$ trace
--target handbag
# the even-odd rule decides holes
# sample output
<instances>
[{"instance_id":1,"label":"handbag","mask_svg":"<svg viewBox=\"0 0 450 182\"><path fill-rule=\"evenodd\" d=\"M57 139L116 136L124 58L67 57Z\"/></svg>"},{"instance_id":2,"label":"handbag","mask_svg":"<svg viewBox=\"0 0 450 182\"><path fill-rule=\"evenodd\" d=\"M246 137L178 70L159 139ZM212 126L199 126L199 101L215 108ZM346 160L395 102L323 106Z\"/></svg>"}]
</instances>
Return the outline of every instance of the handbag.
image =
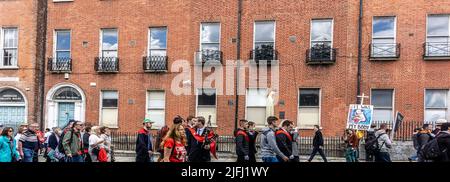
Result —
<instances>
[{"instance_id":1,"label":"handbag","mask_svg":"<svg viewBox=\"0 0 450 182\"><path fill-rule=\"evenodd\" d=\"M100 151L99 147L96 147L92 149L92 153L96 156L98 156Z\"/></svg>"}]
</instances>

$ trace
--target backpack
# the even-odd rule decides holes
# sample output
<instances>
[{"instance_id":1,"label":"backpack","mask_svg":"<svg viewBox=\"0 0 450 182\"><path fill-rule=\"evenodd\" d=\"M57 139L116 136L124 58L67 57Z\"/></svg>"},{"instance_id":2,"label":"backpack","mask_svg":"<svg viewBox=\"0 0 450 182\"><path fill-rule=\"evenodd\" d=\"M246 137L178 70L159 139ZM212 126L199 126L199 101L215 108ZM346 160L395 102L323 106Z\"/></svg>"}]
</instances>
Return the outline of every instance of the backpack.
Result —
<instances>
[{"instance_id":1,"label":"backpack","mask_svg":"<svg viewBox=\"0 0 450 182\"><path fill-rule=\"evenodd\" d=\"M62 133L57 147L59 153L65 154L65 151L63 146L63 142L64 136L66 133ZM73 133L74 132L70 131L71 132L71 136L69 142L69 144L70 146L73 138Z\"/></svg>"},{"instance_id":2,"label":"backpack","mask_svg":"<svg viewBox=\"0 0 450 182\"><path fill-rule=\"evenodd\" d=\"M429 142L422 146L421 151L421 155L424 159L428 160L432 160L436 159L440 157L444 154L444 151L441 150L438 143L438 137L437 137L433 139L429 141Z\"/></svg>"},{"instance_id":3,"label":"backpack","mask_svg":"<svg viewBox=\"0 0 450 182\"><path fill-rule=\"evenodd\" d=\"M387 134L385 133L382 134L377 137L373 137L369 138L369 136L365 144L365 149L368 153L375 154L379 152L380 152L380 150L382 146L379 146L378 140L381 136Z\"/></svg>"}]
</instances>

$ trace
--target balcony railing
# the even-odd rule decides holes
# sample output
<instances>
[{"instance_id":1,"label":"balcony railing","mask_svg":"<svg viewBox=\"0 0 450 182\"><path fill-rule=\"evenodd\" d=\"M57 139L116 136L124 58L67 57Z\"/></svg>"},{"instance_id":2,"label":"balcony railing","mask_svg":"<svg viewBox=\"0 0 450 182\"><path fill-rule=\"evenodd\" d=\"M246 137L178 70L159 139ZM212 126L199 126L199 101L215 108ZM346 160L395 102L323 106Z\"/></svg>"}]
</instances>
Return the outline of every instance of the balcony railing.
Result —
<instances>
[{"instance_id":1,"label":"balcony railing","mask_svg":"<svg viewBox=\"0 0 450 182\"><path fill-rule=\"evenodd\" d=\"M164 72L168 70L168 63L167 65L168 57L166 56L146 56L148 57L143 57L143 68L145 72Z\"/></svg>"},{"instance_id":2,"label":"balcony railing","mask_svg":"<svg viewBox=\"0 0 450 182\"><path fill-rule=\"evenodd\" d=\"M72 59L70 58L63 58L59 57L61 58L48 58L48 62L47 67L48 71L55 73L64 73L71 72L72 70Z\"/></svg>"},{"instance_id":3,"label":"balcony railing","mask_svg":"<svg viewBox=\"0 0 450 182\"><path fill-rule=\"evenodd\" d=\"M278 52L272 47L267 47L265 48L261 48L255 49L250 51L250 56L249 54L250 59L254 60L257 65L258 63L258 65L262 63L262 61L266 61L267 65L271 65L273 61L277 60L278 58Z\"/></svg>"},{"instance_id":4,"label":"balcony railing","mask_svg":"<svg viewBox=\"0 0 450 182\"><path fill-rule=\"evenodd\" d=\"M95 71L103 73L114 73L119 71L119 58L115 57L96 57L95 59L95 63L94 67Z\"/></svg>"},{"instance_id":5,"label":"balcony railing","mask_svg":"<svg viewBox=\"0 0 450 182\"><path fill-rule=\"evenodd\" d=\"M222 63L222 51L217 50L213 50L205 49L206 50L199 51L195 53L195 61L197 65L203 65L208 62L209 63Z\"/></svg>"},{"instance_id":6,"label":"balcony railing","mask_svg":"<svg viewBox=\"0 0 450 182\"><path fill-rule=\"evenodd\" d=\"M317 45L307 50L306 55L306 63L309 64L332 64L336 62L337 49L336 51L336 49L326 45Z\"/></svg>"},{"instance_id":7,"label":"balcony railing","mask_svg":"<svg viewBox=\"0 0 450 182\"><path fill-rule=\"evenodd\" d=\"M428 42L424 44L424 59L427 60L439 60L441 59L450 60L450 42L434 43L436 42Z\"/></svg>"},{"instance_id":8,"label":"balcony railing","mask_svg":"<svg viewBox=\"0 0 450 182\"><path fill-rule=\"evenodd\" d=\"M373 60L395 60L399 58L400 56L400 44L392 43L373 43L371 44L370 45L370 59Z\"/></svg>"}]
</instances>

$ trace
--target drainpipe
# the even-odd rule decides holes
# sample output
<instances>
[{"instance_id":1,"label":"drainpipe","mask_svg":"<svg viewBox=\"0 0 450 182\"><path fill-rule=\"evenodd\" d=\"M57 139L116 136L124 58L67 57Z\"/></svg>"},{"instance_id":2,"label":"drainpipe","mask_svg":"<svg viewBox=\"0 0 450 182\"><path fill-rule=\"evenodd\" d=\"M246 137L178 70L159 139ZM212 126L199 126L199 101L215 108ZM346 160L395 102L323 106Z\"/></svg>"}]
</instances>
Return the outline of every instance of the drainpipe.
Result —
<instances>
[{"instance_id":1,"label":"drainpipe","mask_svg":"<svg viewBox=\"0 0 450 182\"><path fill-rule=\"evenodd\" d=\"M358 58L357 83L357 96L361 95L361 87L362 77L361 73L362 57L362 28L363 10L363 0L360 0L360 5L358 30ZM357 99L357 103L360 103L359 100L358 96Z\"/></svg>"},{"instance_id":2,"label":"drainpipe","mask_svg":"<svg viewBox=\"0 0 450 182\"><path fill-rule=\"evenodd\" d=\"M239 62L241 58L240 56L241 52L241 31L242 11L242 0L238 0L238 8L237 27L237 41L236 39L237 46L236 51L237 53L236 57L236 61L238 61L236 69L236 74L235 78L236 80L235 85L236 83L234 90L235 88L235 116L234 131L236 131L238 127L238 119L239 103L239 99L238 90L239 86L240 62Z\"/></svg>"},{"instance_id":3,"label":"drainpipe","mask_svg":"<svg viewBox=\"0 0 450 182\"><path fill-rule=\"evenodd\" d=\"M35 114L36 121L40 126L41 130L44 129L44 108L45 96L44 98L45 92L45 65L46 43L47 17L47 0L37 0L37 16L36 27L37 31L36 38L36 62L35 66L36 76L35 83L37 84L35 88L36 92L36 101L34 102Z\"/></svg>"}]
</instances>

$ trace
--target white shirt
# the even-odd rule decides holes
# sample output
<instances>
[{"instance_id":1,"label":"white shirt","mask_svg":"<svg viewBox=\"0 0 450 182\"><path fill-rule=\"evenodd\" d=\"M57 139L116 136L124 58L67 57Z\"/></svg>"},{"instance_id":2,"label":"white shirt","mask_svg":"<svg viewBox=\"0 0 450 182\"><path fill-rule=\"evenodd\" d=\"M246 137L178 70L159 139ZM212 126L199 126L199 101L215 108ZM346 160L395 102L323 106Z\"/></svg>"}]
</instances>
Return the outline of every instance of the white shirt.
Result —
<instances>
[{"instance_id":1,"label":"white shirt","mask_svg":"<svg viewBox=\"0 0 450 182\"><path fill-rule=\"evenodd\" d=\"M45 142L46 143L48 143L49 137L50 135L51 137L52 132L47 132L44 134Z\"/></svg>"},{"instance_id":2,"label":"white shirt","mask_svg":"<svg viewBox=\"0 0 450 182\"><path fill-rule=\"evenodd\" d=\"M22 136L23 135L19 133L17 134L16 135L14 138L16 142L16 149L18 149L18 145L19 141Z\"/></svg>"},{"instance_id":3,"label":"white shirt","mask_svg":"<svg viewBox=\"0 0 450 182\"><path fill-rule=\"evenodd\" d=\"M90 134L89 141L89 149L88 149L91 154L93 148L97 146L101 148L105 145L101 144L100 144L93 147L92 146L98 143L98 142L103 140L103 139L94 134L92 134L91 136Z\"/></svg>"}]
</instances>

